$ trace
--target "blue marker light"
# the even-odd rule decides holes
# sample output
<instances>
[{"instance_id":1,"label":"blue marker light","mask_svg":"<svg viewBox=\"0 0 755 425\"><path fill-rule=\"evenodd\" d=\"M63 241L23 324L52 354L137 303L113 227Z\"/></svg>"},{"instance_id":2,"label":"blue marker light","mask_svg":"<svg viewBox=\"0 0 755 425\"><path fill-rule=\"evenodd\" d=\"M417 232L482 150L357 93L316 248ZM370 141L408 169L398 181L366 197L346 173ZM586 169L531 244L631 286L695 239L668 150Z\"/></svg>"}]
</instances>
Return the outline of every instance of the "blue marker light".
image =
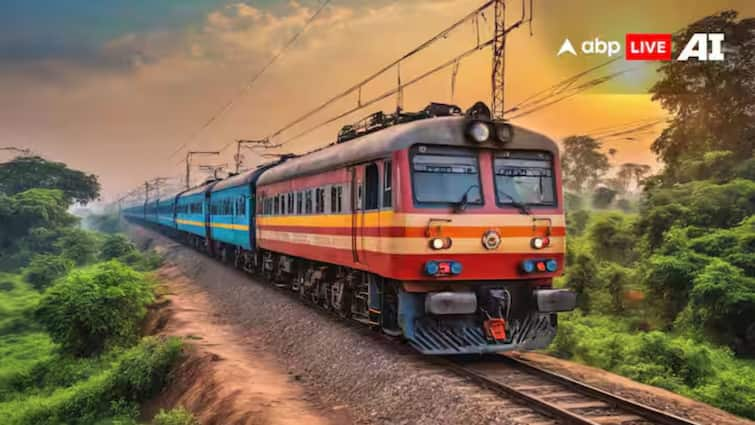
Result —
<instances>
[{"instance_id":1,"label":"blue marker light","mask_svg":"<svg viewBox=\"0 0 755 425\"><path fill-rule=\"evenodd\" d=\"M558 266L557 260L551 259L546 262L546 268L548 272L554 272L557 270Z\"/></svg>"},{"instance_id":2,"label":"blue marker light","mask_svg":"<svg viewBox=\"0 0 755 425\"><path fill-rule=\"evenodd\" d=\"M459 262L452 262L451 265L451 273L454 275L458 275L462 273L463 267L461 263Z\"/></svg>"},{"instance_id":3,"label":"blue marker light","mask_svg":"<svg viewBox=\"0 0 755 425\"><path fill-rule=\"evenodd\" d=\"M431 276L432 276L436 275L439 271L439 266L437 262L433 261L428 261L425 265L425 273Z\"/></svg>"},{"instance_id":4,"label":"blue marker light","mask_svg":"<svg viewBox=\"0 0 755 425\"><path fill-rule=\"evenodd\" d=\"M528 273L532 273L535 269L535 262L531 260L527 260L522 263L522 268L524 272Z\"/></svg>"}]
</instances>

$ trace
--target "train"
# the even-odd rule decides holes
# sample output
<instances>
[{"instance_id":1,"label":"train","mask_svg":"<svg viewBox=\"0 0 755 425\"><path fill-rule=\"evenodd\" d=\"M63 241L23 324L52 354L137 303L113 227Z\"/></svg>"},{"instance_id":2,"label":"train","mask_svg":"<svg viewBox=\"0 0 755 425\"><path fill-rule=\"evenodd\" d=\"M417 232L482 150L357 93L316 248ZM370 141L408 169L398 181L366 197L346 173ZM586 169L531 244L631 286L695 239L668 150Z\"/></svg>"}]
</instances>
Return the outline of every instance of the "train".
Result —
<instances>
[{"instance_id":1,"label":"train","mask_svg":"<svg viewBox=\"0 0 755 425\"><path fill-rule=\"evenodd\" d=\"M335 142L303 155L289 155L224 179L213 179L187 190L124 207L123 218L148 225L241 270L258 275L343 318L361 322L391 336L401 338L425 355L449 355L531 350L545 348L557 334L558 313L574 310L577 298L573 291L553 287L553 280L564 272L566 226L558 145L547 136L493 117L485 104L480 102L463 112L459 106L433 103L420 112L376 113L354 125L344 126Z\"/></svg>"}]
</instances>

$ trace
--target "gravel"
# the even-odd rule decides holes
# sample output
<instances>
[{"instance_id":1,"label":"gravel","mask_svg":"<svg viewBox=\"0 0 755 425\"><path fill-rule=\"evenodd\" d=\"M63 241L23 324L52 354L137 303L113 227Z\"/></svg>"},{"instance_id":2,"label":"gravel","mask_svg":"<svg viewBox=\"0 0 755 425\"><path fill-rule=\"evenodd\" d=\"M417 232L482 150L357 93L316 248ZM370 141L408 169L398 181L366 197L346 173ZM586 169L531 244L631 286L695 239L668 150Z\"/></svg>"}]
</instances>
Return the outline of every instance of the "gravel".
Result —
<instances>
[{"instance_id":1,"label":"gravel","mask_svg":"<svg viewBox=\"0 0 755 425\"><path fill-rule=\"evenodd\" d=\"M551 424L556 422L511 399L506 399L446 370L397 341L391 340L358 324L346 323L314 307L306 305L284 290L280 290L157 234L132 226L130 232L136 241L153 244L165 251L166 259L177 266L216 303L217 310L229 322L248 330L261 340L265 350L273 354L294 380L299 381L310 393L317 394L318 402L335 410L348 408L353 419L360 424Z\"/></svg>"}]
</instances>

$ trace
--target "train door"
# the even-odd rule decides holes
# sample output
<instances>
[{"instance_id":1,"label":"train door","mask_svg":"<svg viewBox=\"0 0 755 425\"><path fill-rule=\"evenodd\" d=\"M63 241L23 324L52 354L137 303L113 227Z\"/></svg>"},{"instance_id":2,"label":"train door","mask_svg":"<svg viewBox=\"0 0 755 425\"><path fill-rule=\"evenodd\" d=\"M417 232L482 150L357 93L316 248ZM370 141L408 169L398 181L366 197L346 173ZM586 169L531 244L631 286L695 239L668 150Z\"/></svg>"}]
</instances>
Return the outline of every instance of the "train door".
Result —
<instances>
[{"instance_id":1,"label":"train door","mask_svg":"<svg viewBox=\"0 0 755 425\"><path fill-rule=\"evenodd\" d=\"M360 263L360 257L358 247L360 228L359 221L361 217L362 187L362 167L360 166L350 168L350 199L351 221L351 246L354 263Z\"/></svg>"},{"instance_id":2,"label":"train door","mask_svg":"<svg viewBox=\"0 0 755 425\"><path fill-rule=\"evenodd\" d=\"M362 204L363 206L361 221L360 247L363 254L363 262L370 263L369 256L378 250L376 244L379 239L375 237L379 234L380 184L380 175L379 168L377 163L366 164L364 169L363 200Z\"/></svg>"}]
</instances>

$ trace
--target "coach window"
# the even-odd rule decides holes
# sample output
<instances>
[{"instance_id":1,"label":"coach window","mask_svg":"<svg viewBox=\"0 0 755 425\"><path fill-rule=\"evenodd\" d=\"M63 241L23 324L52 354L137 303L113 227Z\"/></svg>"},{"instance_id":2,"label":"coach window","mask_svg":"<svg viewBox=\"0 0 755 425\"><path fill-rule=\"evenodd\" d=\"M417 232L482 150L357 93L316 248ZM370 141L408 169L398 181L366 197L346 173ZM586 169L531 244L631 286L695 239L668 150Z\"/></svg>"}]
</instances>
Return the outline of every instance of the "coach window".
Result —
<instances>
[{"instance_id":1,"label":"coach window","mask_svg":"<svg viewBox=\"0 0 755 425\"><path fill-rule=\"evenodd\" d=\"M300 216L303 212L303 193L301 192L297 192L296 195L296 213Z\"/></svg>"},{"instance_id":2,"label":"coach window","mask_svg":"<svg viewBox=\"0 0 755 425\"><path fill-rule=\"evenodd\" d=\"M279 196L276 195L274 199L273 214L274 215L278 215L279 211Z\"/></svg>"},{"instance_id":3,"label":"coach window","mask_svg":"<svg viewBox=\"0 0 755 425\"><path fill-rule=\"evenodd\" d=\"M365 198L364 202L365 210L374 210L379 208L379 189L380 185L378 168L376 164L370 164L365 169Z\"/></svg>"},{"instance_id":4,"label":"coach window","mask_svg":"<svg viewBox=\"0 0 755 425\"><path fill-rule=\"evenodd\" d=\"M312 212L312 190L307 190L305 193L305 214L311 214Z\"/></svg>"},{"instance_id":5,"label":"coach window","mask_svg":"<svg viewBox=\"0 0 755 425\"><path fill-rule=\"evenodd\" d=\"M337 190L337 186L332 186L331 189L330 197L330 201L331 213L336 213L340 212L338 208Z\"/></svg>"},{"instance_id":6,"label":"coach window","mask_svg":"<svg viewBox=\"0 0 755 425\"><path fill-rule=\"evenodd\" d=\"M388 160L384 161L383 191L382 208L392 208L392 162Z\"/></svg>"}]
</instances>

